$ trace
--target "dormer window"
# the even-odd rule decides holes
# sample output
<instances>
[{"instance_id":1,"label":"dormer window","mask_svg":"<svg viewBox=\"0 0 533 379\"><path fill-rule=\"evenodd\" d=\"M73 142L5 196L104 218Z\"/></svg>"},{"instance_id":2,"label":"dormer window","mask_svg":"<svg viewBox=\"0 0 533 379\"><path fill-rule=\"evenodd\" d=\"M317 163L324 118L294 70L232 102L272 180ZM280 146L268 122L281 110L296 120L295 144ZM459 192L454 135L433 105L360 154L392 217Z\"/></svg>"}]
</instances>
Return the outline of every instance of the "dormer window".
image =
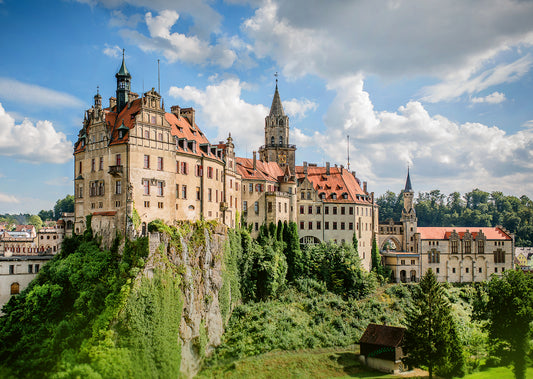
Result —
<instances>
[{"instance_id":1,"label":"dormer window","mask_svg":"<svg viewBox=\"0 0 533 379\"><path fill-rule=\"evenodd\" d=\"M336 201L337 197L336 193L332 193L331 197L334 201L335 199Z\"/></svg>"}]
</instances>

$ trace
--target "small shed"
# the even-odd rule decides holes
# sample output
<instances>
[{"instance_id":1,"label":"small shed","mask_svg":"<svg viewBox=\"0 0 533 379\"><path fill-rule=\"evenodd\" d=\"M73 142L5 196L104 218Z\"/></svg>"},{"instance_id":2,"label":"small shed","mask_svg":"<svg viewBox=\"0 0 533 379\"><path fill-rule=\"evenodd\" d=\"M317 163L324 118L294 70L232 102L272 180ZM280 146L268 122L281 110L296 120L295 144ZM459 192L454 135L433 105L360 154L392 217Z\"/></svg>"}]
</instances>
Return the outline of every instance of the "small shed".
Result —
<instances>
[{"instance_id":1,"label":"small shed","mask_svg":"<svg viewBox=\"0 0 533 379\"><path fill-rule=\"evenodd\" d=\"M406 328L379 325L371 323L368 326L360 340L360 361L371 368L384 372L396 374L406 370L401 360L403 356L402 348L401 346Z\"/></svg>"}]
</instances>

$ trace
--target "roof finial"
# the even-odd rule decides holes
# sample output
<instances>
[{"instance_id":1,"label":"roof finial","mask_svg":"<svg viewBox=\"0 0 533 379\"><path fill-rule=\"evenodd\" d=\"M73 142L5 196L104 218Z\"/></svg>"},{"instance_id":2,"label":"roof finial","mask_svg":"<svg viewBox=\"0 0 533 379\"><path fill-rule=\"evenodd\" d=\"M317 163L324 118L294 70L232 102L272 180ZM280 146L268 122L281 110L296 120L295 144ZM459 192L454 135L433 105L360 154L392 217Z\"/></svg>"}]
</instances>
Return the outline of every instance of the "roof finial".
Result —
<instances>
[{"instance_id":1,"label":"roof finial","mask_svg":"<svg viewBox=\"0 0 533 379\"><path fill-rule=\"evenodd\" d=\"M97 86L97 95L99 95L99 86Z\"/></svg>"},{"instance_id":2,"label":"roof finial","mask_svg":"<svg viewBox=\"0 0 533 379\"><path fill-rule=\"evenodd\" d=\"M278 75L279 77L277 70L274 75L276 77L275 82L276 80L276 91L278 87Z\"/></svg>"},{"instance_id":3,"label":"roof finial","mask_svg":"<svg viewBox=\"0 0 533 379\"><path fill-rule=\"evenodd\" d=\"M122 56L123 54L123 61L124 59L125 54L125 50L123 47L122 51L123 49L122 54L123 52Z\"/></svg>"}]
</instances>

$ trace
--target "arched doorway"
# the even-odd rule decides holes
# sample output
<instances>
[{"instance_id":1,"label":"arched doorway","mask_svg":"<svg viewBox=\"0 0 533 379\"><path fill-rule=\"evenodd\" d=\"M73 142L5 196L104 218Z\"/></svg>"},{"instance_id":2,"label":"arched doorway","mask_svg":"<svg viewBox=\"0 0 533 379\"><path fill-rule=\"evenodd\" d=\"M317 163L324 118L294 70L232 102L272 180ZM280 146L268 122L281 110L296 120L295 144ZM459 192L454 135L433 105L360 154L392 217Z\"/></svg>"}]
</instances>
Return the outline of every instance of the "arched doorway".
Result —
<instances>
[{"instance_id":1,"label":"arched doorway","mask_svg":"<svg viewBox=\"0 0 533 379\"><path fill-rule=\"evenodd\" d=\"M19 287L19 283L15 283L17 282L11 284L11 295L18 294L19 294L20 289Z\"/></svg>"},{"instance_id":2,"label":"arched doorway","mask_svg":"<svg viewBox=\"0 0 533 379\"><path fill-rule=\"evenodd\" d=\"M146 222L143 222L142 225L142 233L141 231L142 236L146 236L147 231L147 227Z\"/></svg>"},{"instance_id":3,"label":"arched doorway","mask_svg":"<svg viewBox=\"0 0 533 379\"><path fill-rule=\"evenodd\" d=\"M405 270L401 270L400 273L400 282L405 283L406 283L407 279L406 276L406 272Z\"/></svg>"},{"instance_id":4,"label":"arched doorway","mask_svg":"<svg viewBox=\"0 0 533 379\"><path fill-rule=\"evenodd\" d=\"M410 280L411 282L415 282L417 281L416 274L416 270L411 270L410 275Z\"/></svg>"}]
</instances>

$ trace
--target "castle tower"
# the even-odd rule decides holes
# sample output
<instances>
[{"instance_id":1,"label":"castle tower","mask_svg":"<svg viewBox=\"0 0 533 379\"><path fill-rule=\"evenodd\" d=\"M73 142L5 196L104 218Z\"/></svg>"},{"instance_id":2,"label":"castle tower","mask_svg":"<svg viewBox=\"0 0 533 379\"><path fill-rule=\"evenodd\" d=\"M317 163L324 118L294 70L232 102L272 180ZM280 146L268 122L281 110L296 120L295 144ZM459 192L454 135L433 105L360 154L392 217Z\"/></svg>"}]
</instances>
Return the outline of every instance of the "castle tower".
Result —
<instances>
[{"instance_id":1,"label":"castle tower","mask_svg":"<svg viewBox=\"0 0 533 379\"><path fill-rule=\"evenodd\" d=\"M289 167L291 173L295 173L295 154L296 146L289 144L289 117L285 115L279 93L276 78L276 84L275 91L269 115L265 119L265 145L259 149L260 159L263 161L273 161L278 163L282 168Z\"/></svg>"},{"instance_id":2,"label":"castle tower","mask_svg":"<svg viewBox=\"0 0 533 379\"><path fill-rule=\"evenodd\" d=\"M131 87L131 76L126 67L125 63L124 54L124 49L123 54L122 64L118 72L115 76L117 80L116 99L116 111L118 115L127 104L129 100L129 94Z\"/></svg>"},{"instance_id":3,"label":"castle tower","mask_svg":"<svg viewBox=\"0 0 533 379\"><path fill-rule=\"evenodd\" d=\"M404 204L402 211L401 222L403 223L404 231L404 239L403 244L405 248L405 251L411 252L415 252L416 248L416 242L414 236L417 231L417 221L416 212L414 208L414 192L412 188L410 177L409 168L408 172L405 186L403 194Z\"/></svg>"}]
</instances>

